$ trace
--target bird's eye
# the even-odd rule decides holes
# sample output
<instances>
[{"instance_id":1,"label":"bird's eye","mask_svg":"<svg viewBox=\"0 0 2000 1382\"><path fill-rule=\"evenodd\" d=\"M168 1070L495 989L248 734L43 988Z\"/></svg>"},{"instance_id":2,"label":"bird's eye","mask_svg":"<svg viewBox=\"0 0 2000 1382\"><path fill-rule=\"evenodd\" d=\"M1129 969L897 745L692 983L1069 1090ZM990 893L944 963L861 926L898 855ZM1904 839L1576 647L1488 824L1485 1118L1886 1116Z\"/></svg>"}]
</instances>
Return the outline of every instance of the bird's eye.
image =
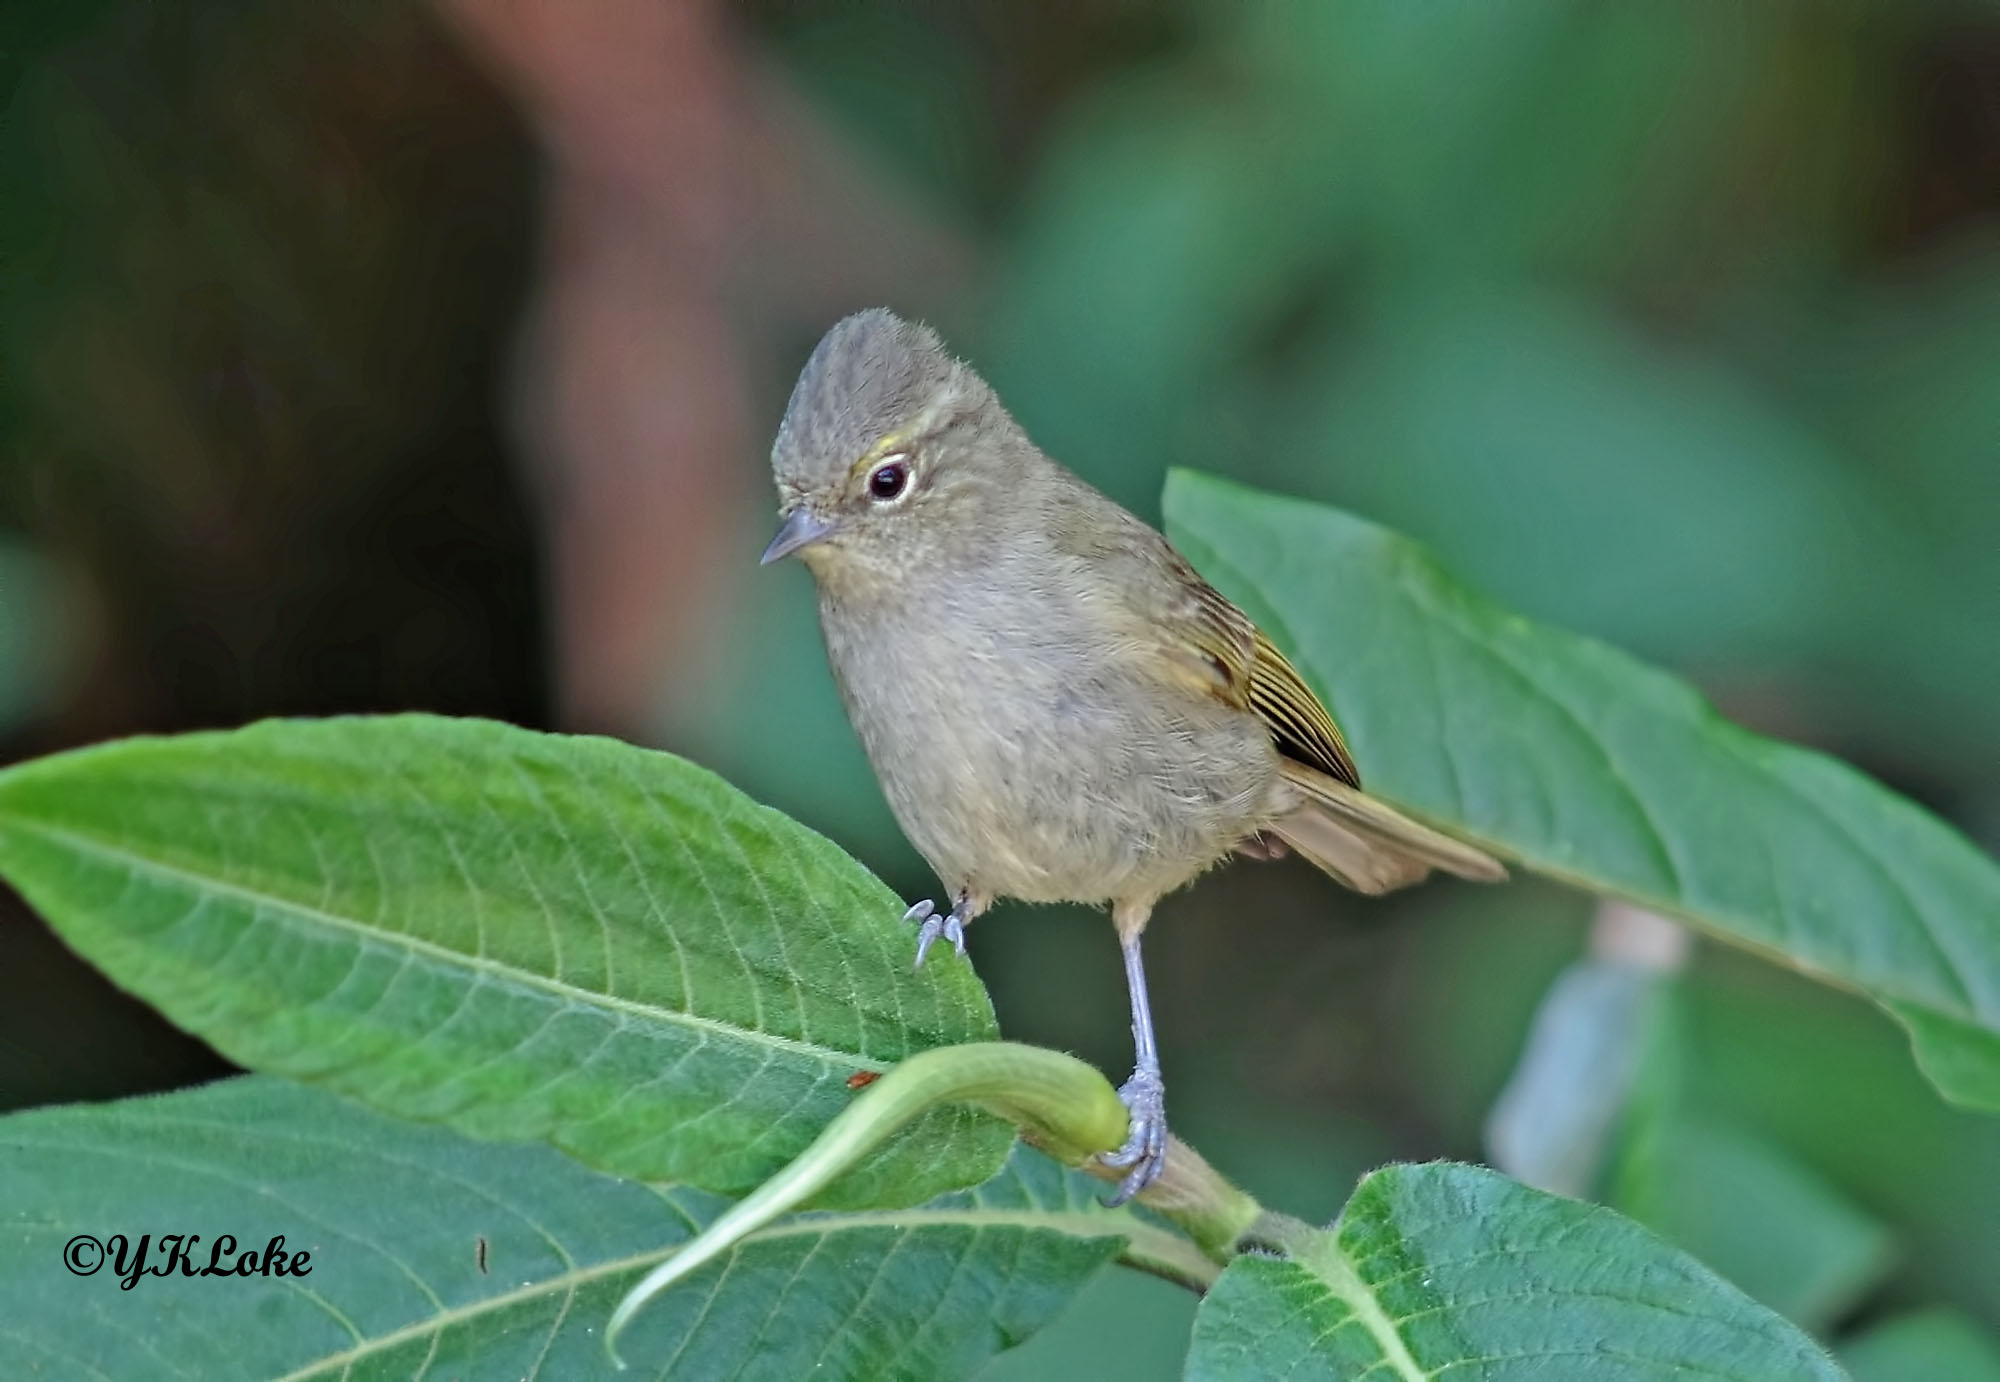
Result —
<instances>
[{"instance_id":1,"label":"bird's eye","mask_svg":"<svg viewBox=\"0 0 2000 1382\"><path fill-rule=\"evenodd\" d=\"M867 483L870 496L878 502L888 502L899 498L907 487L909 479L909 469L906 462L899 458L879 466L870 473Z\"/></svg>"}]
</instances>

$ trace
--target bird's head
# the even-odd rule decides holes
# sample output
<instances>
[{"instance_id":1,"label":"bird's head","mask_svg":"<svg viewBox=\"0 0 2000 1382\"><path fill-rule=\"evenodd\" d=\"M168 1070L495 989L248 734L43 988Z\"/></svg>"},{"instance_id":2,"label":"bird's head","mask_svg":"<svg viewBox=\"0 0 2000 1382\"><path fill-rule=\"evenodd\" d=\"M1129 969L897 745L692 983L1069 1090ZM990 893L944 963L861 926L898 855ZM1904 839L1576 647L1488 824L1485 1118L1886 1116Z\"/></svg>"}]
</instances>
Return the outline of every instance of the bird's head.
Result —
<instances>
[{"instance_id":1,"label":"bird's head","mask_svg":"<svg viewBox=\"0 0 2000 1382\"><path fill-rule=\"evenodd\" d=\"M797 553L821 583L853 587L908 580L921 566L989 539L1023 437L984 380L947 352L935 331L873 308L842 319L822 337L796 383L773 447L772 466L780 500L781 527L762 557L765 564Z\"/></svg>"}]
</instances>

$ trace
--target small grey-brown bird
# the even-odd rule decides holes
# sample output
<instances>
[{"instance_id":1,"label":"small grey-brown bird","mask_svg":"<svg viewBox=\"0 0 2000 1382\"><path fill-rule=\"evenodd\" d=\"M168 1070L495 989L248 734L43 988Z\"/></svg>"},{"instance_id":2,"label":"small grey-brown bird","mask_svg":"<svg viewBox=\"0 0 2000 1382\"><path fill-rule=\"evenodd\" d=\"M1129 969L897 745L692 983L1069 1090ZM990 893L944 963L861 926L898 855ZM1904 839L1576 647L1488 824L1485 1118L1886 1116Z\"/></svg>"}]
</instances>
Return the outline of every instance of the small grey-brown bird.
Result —
<instances>
[{"instance_id":1,"label":"small grey-brown bird","mask_svg":"<svg viewBox=\"0 0 2000 1382\"><path fill-rule=\"evenodd\" d=\"M1141 956L1141 936L1155 902L1235 851L1267 858L1289 846L1348 887L1377 894L1418 881L1433 867L1480 881L1506 877L1499 862L1366 796L1335 722L1274 645L1154 530L1040 451L973 369L952 357L932 331L877 308L844 318L821 339L796 384L771 454L783 521L762 562L799 554L815 578L826 649L844 704L900 825L952 894L948 913L919 902L917 965L940 936L964 954L963 928L999 898L1109 905L1124 954L1137 1061L1120 1094L1130 1114L1127 1143L1101 1159L1125 1174L1111 1204L1124 1202L1159 1175L1167 1144L1163 1086Z\"/></svg>"}]
</instances>

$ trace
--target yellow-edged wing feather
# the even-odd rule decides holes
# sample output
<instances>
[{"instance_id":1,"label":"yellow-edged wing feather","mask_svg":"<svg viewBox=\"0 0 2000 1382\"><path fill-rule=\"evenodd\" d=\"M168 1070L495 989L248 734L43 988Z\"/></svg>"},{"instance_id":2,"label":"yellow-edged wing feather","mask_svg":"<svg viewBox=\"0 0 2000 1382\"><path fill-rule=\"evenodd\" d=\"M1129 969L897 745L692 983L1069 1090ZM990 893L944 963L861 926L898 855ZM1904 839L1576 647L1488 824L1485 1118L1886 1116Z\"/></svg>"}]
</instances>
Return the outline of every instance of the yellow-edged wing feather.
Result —
<instances>
[{"instance_id":1,"label":"yellow-edged wing feather","mask_svg":"<svg viewBox=\"0 0 2000 1382\"><path fill-rule=\"evenodd\" d=\"M1357 773L1337 724L1288 662L1259 629L1250 680L1250 706L1271 730L1280 751L1288 760L1284 776L1313 803L1313 808L1273 824L1277 835L1364 893L1386 892L1419 880L1431 866L1480 882L1505 879L1505 868L1486 853L1414 820L1362 791Z\"/></svg>"},{"instance_id":2,"label":"yellow-edged wing feather","mask_svg":"<svg viewBox=\"0 0 2000 1382\"><path fill-rule=\"evenodd\" d=\"M1283 655L1246 614L1215 590L1162 537L1132 520L1127 544L1109 544L1089 554L1098 562L1122 559L1165 568L1166 580L1140 577L1120 586L1120 599L1137 604L1135 626L1147 628L1166 661L1194 689L1256 714L1268 728L1280 753L1353 787L1360 784L1351 755L1333 718Z\"/></svg>"},{"instance_id":3,"label":"yellow-edged wing feather","mask_svg":"<svg viewBox=\"0 0 2000 1382\"><path fill-rule=\"evenodd\" d=\"M1327 710L1262 630L1254 630L1254 657L1249 674L1248 705L1270 728L1280 752L1356 789L1360 786L1359 777L1341 732Z\"/></svg>"},{"instance_id":4,"label":"yellow-edged wing feather","mask_svg":"<svg viewBox=\"0 0 2000 1382\"><path fill-rule=\"evenodd\" d=\"M1433 867L1482 882L1504 879L1506 869L1488 854L1412 819L1364 792L1344 737L1328 711L1266 634L1172 553L1185 593L1184 616L1173 623L1191 649L1190 672L1205 672L1208 692L1259 716L1285 760L1285 776L1311 805L1272 823L1272 831L1319 866L1360 891L1380 894L1418 881Z\"/></svg>"}]
</instances>

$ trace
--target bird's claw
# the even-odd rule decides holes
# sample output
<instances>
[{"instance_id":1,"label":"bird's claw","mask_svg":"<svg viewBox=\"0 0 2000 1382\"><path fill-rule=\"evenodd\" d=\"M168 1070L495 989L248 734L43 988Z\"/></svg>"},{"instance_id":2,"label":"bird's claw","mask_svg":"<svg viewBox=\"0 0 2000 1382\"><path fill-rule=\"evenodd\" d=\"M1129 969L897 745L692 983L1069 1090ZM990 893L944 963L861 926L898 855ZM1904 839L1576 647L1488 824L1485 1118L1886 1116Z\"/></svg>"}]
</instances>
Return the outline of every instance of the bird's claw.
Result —
<instances>
[{"instance_id":1,"label":"bird's claw","mask_svg":"<svg viewBox=\"0 0 2000 1382\"><path fill-rule=\"evenodd\" d=\"M916 955L913 968L921 968L932 945L941 937L949 942L960 956L965 956L964 923L956 908L949 913L937 914L933 901L925 900L910 907L903 918L907 922L920 922Z\"/></svg>"},{"instance_id":2,"label":"bird's claw","mask_svg":"<svg viewBox=\"0 0 2000 1382\"><path fill-rule=\"evenodd\" d=\"M1100 1154L1099 1161L1110 1168L1127 1171L1115 1193L1101 1202L1108 1208L1124 1204L1155 1181L1164 1169L1168 1142L1163 1083L1157 1071L1139 1070L1117 1092L1129 1115L1127 1141L1115 1151Z\"/></svg>"}]
</instances>

